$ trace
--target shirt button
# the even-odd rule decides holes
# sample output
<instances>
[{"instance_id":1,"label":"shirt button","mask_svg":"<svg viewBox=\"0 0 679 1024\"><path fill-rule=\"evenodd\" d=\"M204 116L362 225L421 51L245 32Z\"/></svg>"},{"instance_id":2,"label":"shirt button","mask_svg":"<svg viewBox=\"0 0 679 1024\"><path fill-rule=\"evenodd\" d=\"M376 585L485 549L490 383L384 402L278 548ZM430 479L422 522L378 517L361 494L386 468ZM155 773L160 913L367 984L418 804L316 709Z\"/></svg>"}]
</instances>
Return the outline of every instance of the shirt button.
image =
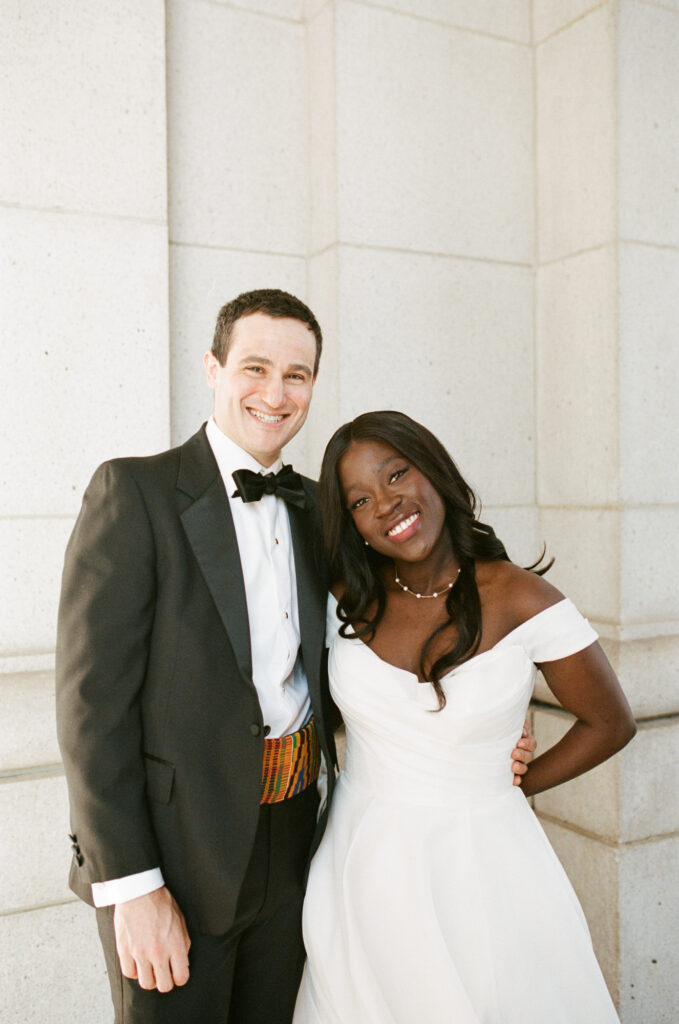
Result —
<instances>
[{"instance_id":1,"label":"shirt button","mask_svg":"<svg viewBox=\"0 0 679 1024\"><path fill-rule=\"evenodd\" d=\"M274 537L275 544L278 545L279 543L279 541L277 537Z\"/></svg>"},{"instance_id":2,"label":"shirt button","mask_svg":"<svg viewBox=\"0 0 679 1024\"><path fill-rule=\"evenodd\" d=\"M257 723L252 723L250 726L250 731L253 736L256 737L260 736L262 730L260 725Z\"/></svg>"},{"instance_id":3,"label":"shirt button","mask_svg":"<svg viewBox=\"0 0 679 1024\"><path fill-rule=\"evenodd\" d=\"M284 612L284 618L287 619L289 618L289 616L287 612Z\"/></svg>"},{"instance_id":4,"label":"shirt button","mask_svg":"<svg viewBox=\"0 0 679 1024\"><path fill-rule=\"evenodd\" d=\"M271 727L269 725L265 725L264 728L264 735L265 737L269 735L271 731Z\"/></svg>"}]
</instances>

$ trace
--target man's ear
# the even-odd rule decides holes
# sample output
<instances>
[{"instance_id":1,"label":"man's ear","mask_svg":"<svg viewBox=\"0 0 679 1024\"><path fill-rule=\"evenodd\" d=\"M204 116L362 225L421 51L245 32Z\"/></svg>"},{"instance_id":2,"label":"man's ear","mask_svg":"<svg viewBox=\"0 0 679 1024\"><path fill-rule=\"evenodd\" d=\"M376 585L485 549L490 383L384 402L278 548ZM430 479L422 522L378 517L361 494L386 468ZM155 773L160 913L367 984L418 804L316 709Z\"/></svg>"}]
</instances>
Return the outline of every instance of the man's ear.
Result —
<instances>
[{"instance_id":1,"label":"man's ear","mask_svg":"<svg viewBox=\"0 0 679 1024\"><path fill-rule=\"evenodd\" d=\"M212 352L209 350L204 353L203 362L206 374L206 378L208 386L213 389L216 385L217 375L220 365L217 359Z\"/></svg>"}]
</instances>

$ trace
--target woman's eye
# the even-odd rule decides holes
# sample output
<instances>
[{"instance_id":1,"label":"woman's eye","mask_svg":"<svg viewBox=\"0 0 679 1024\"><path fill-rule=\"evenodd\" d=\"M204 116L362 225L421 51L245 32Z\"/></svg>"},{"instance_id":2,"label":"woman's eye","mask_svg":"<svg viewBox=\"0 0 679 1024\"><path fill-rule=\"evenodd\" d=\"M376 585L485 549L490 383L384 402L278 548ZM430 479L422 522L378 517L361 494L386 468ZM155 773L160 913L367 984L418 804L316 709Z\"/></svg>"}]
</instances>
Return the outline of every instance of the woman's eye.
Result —
<instances>
[{"instance_id":1,"label":"woman's eye","mask_svg":"<svg viewBox=\"0 0 679 1024\"><path fill-rule=\"evenodd\" d=\"M402 467L391 474L389 479L392 483L397 480L406 473L409 467Z\"/></svg>"},{"instance_id":2,"label":"woman's eye","mask_svg":"<svg viewBox=\"0 0 679 1024\"><path fill-rule=\"evenodd\" d=\"M359 498L354 502L350 505L349 510L353 512L362 506L366 502L367 498Z\"/></svg>"}]
</instances>

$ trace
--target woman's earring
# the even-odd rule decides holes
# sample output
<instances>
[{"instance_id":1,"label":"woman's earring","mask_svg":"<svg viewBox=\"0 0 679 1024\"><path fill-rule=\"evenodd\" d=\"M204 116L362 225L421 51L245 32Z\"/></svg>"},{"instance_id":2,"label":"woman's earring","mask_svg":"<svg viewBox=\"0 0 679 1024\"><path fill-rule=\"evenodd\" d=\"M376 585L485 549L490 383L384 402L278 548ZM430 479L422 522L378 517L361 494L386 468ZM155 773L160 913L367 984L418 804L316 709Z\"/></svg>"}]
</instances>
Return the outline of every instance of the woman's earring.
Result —
<instances>
[{"instance_id":1,"label":"woman's earring","mask_svg":"<svg viewBox=\"0 0 679 1024\"><path fill-rule=\"evenodd\" d=\"M364 542L365 546L369 546L369 545L368 541L364 539Z\"/></svg>"}]
</instances>

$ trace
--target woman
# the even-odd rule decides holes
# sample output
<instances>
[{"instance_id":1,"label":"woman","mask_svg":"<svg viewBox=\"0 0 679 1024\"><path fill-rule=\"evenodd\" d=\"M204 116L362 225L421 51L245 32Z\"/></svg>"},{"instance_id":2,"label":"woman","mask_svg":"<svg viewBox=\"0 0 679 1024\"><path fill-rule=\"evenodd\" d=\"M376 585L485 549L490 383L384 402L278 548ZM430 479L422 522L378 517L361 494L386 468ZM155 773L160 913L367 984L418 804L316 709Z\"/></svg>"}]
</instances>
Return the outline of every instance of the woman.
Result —
<instances>
[{"instance_id":1,"label":"woman","mask_svg":"<svg viewBox=\"0 0 679 1024\"><path fill-rule=\"evenodd\" d=\"M475 519L475 497L439 441L423 427L396 411L363 414L336 432L326 450L320 480L320 498L334 593L329 619L331 689L347 726L346 766L339 779L326 834L312 864L303 918L308 959L293 1024L608 1024L618 1019L594 956L580 905L525 797L561 783L597 765L625 745L636 731L630 708L588 622L540 574L513 565L492 529ZM521 790L513 786L508 756L520 734L537 667L575 722L563 739L529 765Z\"/></svg>"}]
</instances>

